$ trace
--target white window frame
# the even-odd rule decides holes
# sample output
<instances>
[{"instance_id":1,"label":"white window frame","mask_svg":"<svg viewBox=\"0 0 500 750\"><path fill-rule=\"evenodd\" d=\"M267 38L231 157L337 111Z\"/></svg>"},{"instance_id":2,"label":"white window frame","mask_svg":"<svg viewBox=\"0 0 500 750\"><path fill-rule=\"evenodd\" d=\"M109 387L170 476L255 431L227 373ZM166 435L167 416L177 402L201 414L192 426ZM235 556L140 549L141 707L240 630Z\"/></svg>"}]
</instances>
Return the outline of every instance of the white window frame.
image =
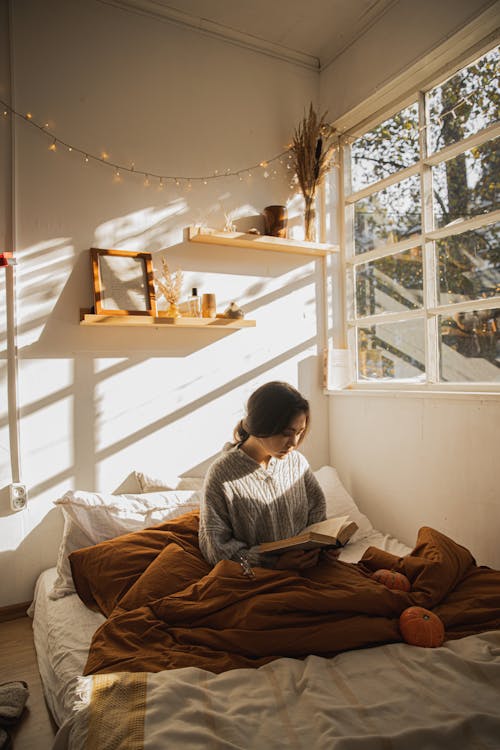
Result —
<instances>
[{"instance_id":1,"label":"white window frame","mask_svg":"<svg viewBox=\"0 0 500 750\"><path fill-rule=\"evenodd\" d=\"M343 280L345 295L345 316L344 335L348 353L349 391L400 391L485 393L500 394L500 383L484 382L439 382L439 341L438 316L465 310L489 309L500 306L500 296L440 305L437 284L437 259L433 243L440 238L459 234L500 221L500 210L476 216L454 225L438 229L434 228L432 184L432 168L437 165L500 135L500 124L496 123L432 154L427 155L425 92L440 84L494 47L491 42L481 50L455 61L446 73L441 70L434 80L425 81L425 86L400 100L385 110L349 129L341 138L339 180L339 213L338 218ZM424 281L424 296L422 308L394 313L385 312L363 317L354 317L354 270L358 265L419 246L422 250ZM377 380L357 381L357 329L373 324L406 321L414 318L425 320L425 348L426 382L396 379L384 381ZM420 128L420 159L414 164L355 192L350 191L351 182L350 167L351 160L350 143L417 100L419 106ZM422 214L422 230L420 235L395 243L383 245L364 253L355 255L353 226L355 202L417 173L420 177Z\"/></svg>"}]
</instances>

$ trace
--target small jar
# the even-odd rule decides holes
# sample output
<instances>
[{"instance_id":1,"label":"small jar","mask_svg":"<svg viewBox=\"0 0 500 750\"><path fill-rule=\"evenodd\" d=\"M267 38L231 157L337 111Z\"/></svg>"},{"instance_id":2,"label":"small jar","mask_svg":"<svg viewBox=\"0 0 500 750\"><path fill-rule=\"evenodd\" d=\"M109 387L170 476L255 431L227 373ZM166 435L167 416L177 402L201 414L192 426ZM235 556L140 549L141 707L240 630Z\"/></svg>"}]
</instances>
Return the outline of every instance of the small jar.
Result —
<instances>
[{"instance_id":1,"label":"small jar","mask_svg":"<svg viewBox=\"0 0 500 750\"><path fill-rule=\"evenodd\" d=\"M202 296L202 303L201 307L202 311L202 317L207 318L216 318L216 298L215 294L211 293L204 293Z\"/></svg>"}]
</instances>

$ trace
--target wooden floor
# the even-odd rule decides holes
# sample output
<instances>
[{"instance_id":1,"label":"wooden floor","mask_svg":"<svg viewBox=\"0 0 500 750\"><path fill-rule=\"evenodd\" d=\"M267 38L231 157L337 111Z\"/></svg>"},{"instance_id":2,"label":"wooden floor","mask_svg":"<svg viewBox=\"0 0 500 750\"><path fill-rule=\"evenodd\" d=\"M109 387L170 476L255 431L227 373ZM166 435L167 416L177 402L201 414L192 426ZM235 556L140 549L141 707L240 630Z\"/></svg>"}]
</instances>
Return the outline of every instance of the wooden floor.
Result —
<instances>
[{"instance_id":1,"label":"wooden floor","mask_svg":"<svg viewBox=\"0 0 500 750\"><path fill-rule=\"evenodd\" d=\"M37 665L32 632L32 620L26 616L21 618L0 623L0 683L11 681L22 680L28 684L30 694L25 709L18 723L8 729L13 741L13 750L50 750L57 728L52 720L44 699L43 692Z\"/></svg>"}]
</instances>

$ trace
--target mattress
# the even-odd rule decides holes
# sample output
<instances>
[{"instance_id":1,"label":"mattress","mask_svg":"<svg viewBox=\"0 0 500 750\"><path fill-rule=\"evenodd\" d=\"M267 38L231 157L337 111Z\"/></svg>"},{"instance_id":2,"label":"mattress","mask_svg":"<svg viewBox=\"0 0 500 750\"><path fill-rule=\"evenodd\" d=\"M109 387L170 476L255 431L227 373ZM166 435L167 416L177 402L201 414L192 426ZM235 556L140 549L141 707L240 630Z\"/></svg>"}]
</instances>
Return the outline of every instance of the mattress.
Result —
<instances>
[{"instance_id":1,"label":"mattress","mask_svg":"<svg viewBox=\"0 0 500 750\"><path fill-rule=\"evenodd\" d=\"M82 672L87 658L89 646L93 633L104 620L104 616L85 607L75 593L56 600L48 598L57 574L55 567L44 571L39 577L35 588L34 599L28 611L33 620L34 641L39 669L46 701L57 725L61 725L71 713L74 701L76 679Z\"/></svg>"}]
</instances>

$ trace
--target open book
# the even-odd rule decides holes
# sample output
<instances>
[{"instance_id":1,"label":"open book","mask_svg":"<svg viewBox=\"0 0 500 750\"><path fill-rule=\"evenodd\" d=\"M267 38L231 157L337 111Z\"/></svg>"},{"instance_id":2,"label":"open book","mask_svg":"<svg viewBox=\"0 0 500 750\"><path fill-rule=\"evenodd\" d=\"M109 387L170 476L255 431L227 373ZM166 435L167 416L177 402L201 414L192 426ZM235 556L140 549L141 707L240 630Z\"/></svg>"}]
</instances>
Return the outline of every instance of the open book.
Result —
<instances>
[{"instance_id":1,"label":"open book","mask_svg":"<svg viewBox=\"0 0 500 750\"><path fill-rule=\"evenodd\" d=\"M265 553L269 552L286 551L293 549L311 549L319 547L340 547L345 545L356 531L358 527L354 521L350 521L348 516L333 518L329 518L321 522L316 523L307 527L298 535L284 539L260 544L258 548L258 552Z\"/></svg>"}]
</instances>

